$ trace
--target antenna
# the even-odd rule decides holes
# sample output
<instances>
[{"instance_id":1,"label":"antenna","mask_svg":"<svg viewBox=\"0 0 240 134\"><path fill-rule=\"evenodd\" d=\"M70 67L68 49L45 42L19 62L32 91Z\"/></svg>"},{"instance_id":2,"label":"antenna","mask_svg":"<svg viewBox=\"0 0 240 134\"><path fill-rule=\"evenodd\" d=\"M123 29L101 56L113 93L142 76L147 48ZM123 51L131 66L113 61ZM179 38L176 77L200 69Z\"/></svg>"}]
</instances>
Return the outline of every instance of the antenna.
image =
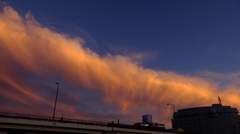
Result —
<instances>
[{"instance_id":1,"label":"antenna","mask_svg":"<svg viewBox=\"0 0 240 134\"><path fill-rule=\"evenodd\" d=\"M219 105L220 104L222 104L220 97L218 96Z\"/></svg>"},{"instance_id":2,"label":"antenna","mask_svg":"<svg viewBox=\"0 0 240 134\"><path fill-rule=\"evenodd\" d=\"M221 99L219 95L218 89L217 88L218 100L219 104L222 104Z\"/></svg>"}]
</instances>

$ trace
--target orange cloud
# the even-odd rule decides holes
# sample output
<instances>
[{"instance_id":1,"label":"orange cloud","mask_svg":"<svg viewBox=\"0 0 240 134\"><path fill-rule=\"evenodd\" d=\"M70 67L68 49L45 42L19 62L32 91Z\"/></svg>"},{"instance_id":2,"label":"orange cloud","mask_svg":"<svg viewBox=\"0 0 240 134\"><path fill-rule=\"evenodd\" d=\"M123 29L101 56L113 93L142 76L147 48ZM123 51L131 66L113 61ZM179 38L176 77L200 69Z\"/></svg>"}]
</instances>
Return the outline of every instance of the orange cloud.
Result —
<instances>
[{"instance_id":1,"label":"orange cloud","mask_svg":"<svg viewBox=\"0 0 240 134\"><path fill-rule=\"evenodd\" d=\"M94 116L85 109L92 111L97 111L99 105L103 104L102 109L108 111L121 111L123 118L135 121L140 120L140 116L147 113L152 114L155 122L165 123L169 126L172 113L172 108L166 105L168 102L174 104L177 109L197 106L210 105L217 102L217 90L219 87L218 83L201 77L184 75L177 74L173 72L159 71L144 68L134 61L135 57L131 57L119 55L113 56L110 54L101 56L87 48L82 46L84 40L80 38L71 38L67 35L54 32L47 28L41 26L34 18L30 12L26 14L25 18L21 17L18 13L9 6L5 6L0 14L0 62L1 66L0 83L0 95L6 103L0 105L4 105L0 110L13 111L21 108L17 106L13 110L12 105L15 103L21 104L22 107L26 107L29 110L17 110L21 112L30 111L36 105L44 108L40 111L35 110L39 114L43 113L51 116L53 100L48 94L55 95L55 89L43 82L51 82L60 77L68 89L61 92L72 93L71 100L61 101L58 103L59 115L74 117L91 118L85 116ZM240 99L240 92L238 87L229 86L220 91L223 100L223 104L238 107L237 103ZM89 94L86 98L98 100L84 103L80 96L84 92L97 93L94 95ZM85 113L79 110L78 102L84 107ZM46 86L46 90L41 88L42 84ZM39 82L33 81L36 79L41 81ZM81 94L78 87L81 87ZM101 104L97 104L100 99Z\"/></svg>"}]
</instances>

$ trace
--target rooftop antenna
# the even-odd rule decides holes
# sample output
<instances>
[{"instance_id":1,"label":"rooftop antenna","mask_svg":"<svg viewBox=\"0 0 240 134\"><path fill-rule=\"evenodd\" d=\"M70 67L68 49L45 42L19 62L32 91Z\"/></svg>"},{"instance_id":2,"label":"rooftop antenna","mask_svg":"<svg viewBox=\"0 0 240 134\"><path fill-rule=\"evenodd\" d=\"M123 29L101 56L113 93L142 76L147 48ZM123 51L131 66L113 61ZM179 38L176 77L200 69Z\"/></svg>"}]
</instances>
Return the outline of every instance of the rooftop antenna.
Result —
<instances>
[{"instance_id":1,"label":"rooftop antenna","mask_svg":"<svg viewBox=\"0 0 240 134\"><path fill-rule=\"evenodd\" d=\"M218 89L217 88L218 100L219 104L222 104L221 99L219 95Z\"/></svg>"},{"instance_id":2,"label":"rooftop antenna","mask_svg":"<svg viewBox=\"0 0 240 134\"><path fill-rule=\"evenodd\" d=\"M221 99L218 95L218 98L219 104L222 104Z\"/></svg>"}]
</instances>

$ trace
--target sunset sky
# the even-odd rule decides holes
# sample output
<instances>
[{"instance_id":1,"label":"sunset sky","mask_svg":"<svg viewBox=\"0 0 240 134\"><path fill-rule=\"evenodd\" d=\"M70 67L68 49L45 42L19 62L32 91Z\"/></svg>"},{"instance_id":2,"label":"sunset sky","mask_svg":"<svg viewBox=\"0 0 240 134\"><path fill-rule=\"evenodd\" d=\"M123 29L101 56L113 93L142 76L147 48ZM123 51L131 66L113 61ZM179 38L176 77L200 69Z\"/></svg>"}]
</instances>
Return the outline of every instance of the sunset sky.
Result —
<instances>
[{"instance_id":1,"label":"sunset sky","mask_svg":"<svg viewBox=\"0 0 240 134\"><path fill-rule=\"evenodd\" d=\"M60 0L43 1L39 0L0 0L0 79L0 111L52 116L57 86L56 81L60 84L56 116L61 117L116 122L119 117L121 123L133 124L141 121L141 116L145 114L152 114L154 122L166 124L167 128L171 127L171 120L173 111L172 107L165 104L169 103L174 104L176 109L204 106L209 106L214 103L218 103L217 96L221 96L223 105L229 105L240 109L240 1L236 0L204 0L194 1L184 0L180 1L175 0Z\"/></svg>"}]
</instances>

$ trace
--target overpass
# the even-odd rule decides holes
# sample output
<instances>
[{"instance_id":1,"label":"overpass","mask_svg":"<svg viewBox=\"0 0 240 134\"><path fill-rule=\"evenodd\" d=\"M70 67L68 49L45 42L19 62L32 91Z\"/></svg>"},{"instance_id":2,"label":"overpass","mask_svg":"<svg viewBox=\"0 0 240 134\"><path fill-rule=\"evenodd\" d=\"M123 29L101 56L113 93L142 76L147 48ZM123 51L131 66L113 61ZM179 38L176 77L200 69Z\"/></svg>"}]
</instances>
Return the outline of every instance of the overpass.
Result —
<instances>
[{"instance_id":1,"label":"overpass","mask_svg":"<svg viewBox=\"0 0 240 134\"><path fill-rule=\"evenodd\" d=\"M29 115L25 114L9 113L0 112L0 132L6 132L11 133L15 132L22 133L58 133L85 134L131 134L135 133L142 134L172 134L169 132L164 132L164 130L157 128L138 127L136 126L120 124L115 124L107 122L91 121L74 119L62 118L55 117L53 121L53 118L48 116Z\"/></svg>"}]
</instances>

